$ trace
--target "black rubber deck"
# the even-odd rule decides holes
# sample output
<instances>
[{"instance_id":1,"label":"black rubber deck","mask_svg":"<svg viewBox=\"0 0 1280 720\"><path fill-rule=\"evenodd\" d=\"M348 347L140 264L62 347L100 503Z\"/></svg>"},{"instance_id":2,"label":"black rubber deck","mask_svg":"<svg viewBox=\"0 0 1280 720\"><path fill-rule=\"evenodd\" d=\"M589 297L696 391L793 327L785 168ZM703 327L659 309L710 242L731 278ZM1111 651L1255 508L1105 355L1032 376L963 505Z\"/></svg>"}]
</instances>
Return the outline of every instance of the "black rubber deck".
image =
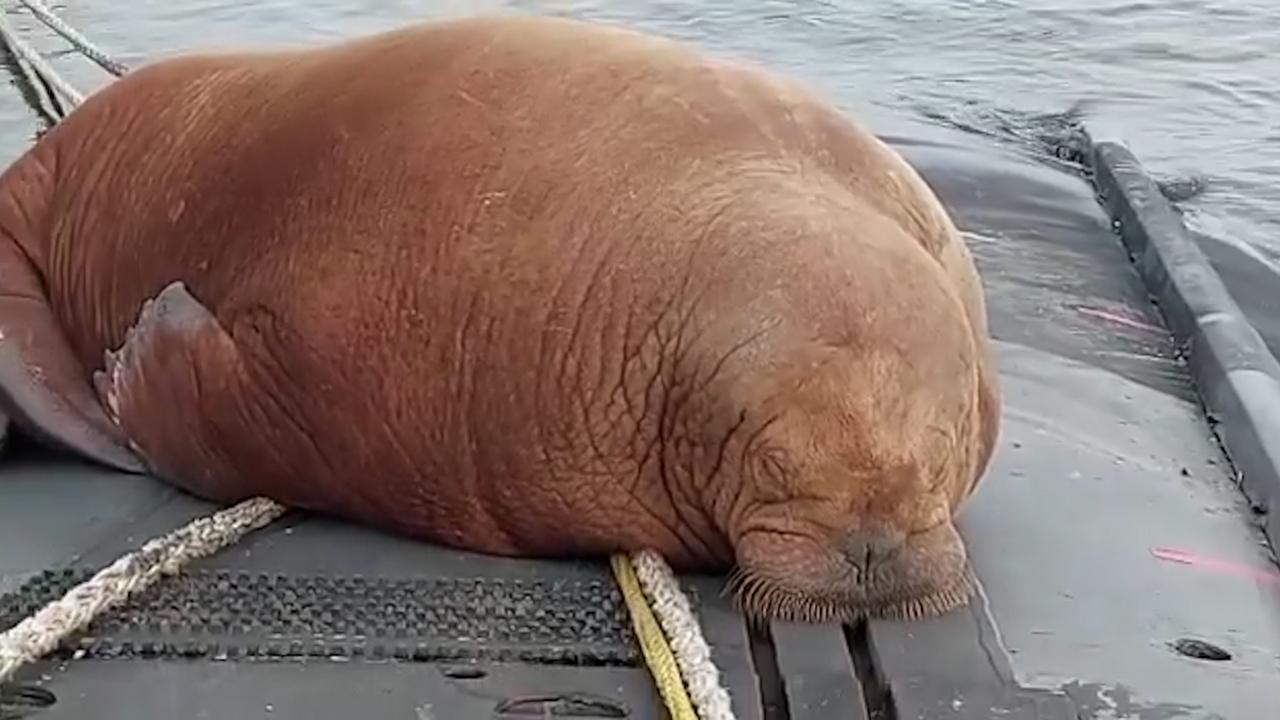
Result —
<instances>
[{"instance_id":1,"label":"black rubber deck","mask_svg":"<svg viewBox=\"0 0 1280 720\"><path fill-rule=\"evenodd\" d=\"M933 184L969 234L987 289L1005 386L1006 428L987 482L961 516L983 592L971 607L936 620L843 627L778 624L754 637L729 606L719 578L685 578L741 720L1032 718L1273 718L1280 699L1280 584L1259 527L1198 407L1190 377L1090 188L1081 177L1031 162L951 132L918 128L911 135L939 141L900 146ZM134 720L139 718L332 719L370 716L416 720L555 717L663 718L605 563L517 561L455 552L316 517L291 514L114 613L58 655L23 670L18 683L0 692L0 718ZM8 623L88 571L213 507L147 479L124 477L18 448L0 466L0 626ZM1153 552L1167 546L1210 560L1201 564L1170 563Z\"/></svg>"},{"instance_id":2,"label":"black rubber deck","mask_svg":"<svg viewBox=\"0 0 1280 720\"><path fill-rule=\"evenodd\" d=\"M105 659L200 658L235 661L263 659L398 660L424 662L518 662L575 666L634 666L639 658L623 600L610 577L529 580L497 578L366 578L356 575L196 570L159 585L99 619L76 641L66 643L63 654ZM92 576L92 571L67 569L42 573L0 602L0 627L9 627Z\"/></svg>"}]
</instances>

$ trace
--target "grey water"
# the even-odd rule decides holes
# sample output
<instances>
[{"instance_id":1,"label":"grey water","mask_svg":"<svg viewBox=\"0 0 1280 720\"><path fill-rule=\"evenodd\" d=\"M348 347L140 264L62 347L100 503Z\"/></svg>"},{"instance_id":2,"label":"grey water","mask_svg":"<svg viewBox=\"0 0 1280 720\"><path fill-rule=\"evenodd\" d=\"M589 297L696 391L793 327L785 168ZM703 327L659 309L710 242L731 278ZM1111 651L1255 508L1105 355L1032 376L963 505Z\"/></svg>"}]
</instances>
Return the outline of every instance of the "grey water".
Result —
<instances>
[{"instance_id":1,"label":"grey water","mask_svg":"<svg viewBox=\"0 0 1280 720\"><path fill-rule=\"evenodd\" d=\"M1205 244L1241 303L1266 322L1280 304L1280 4L1272 0L454 0L136 0L132 3L74 0L54 6L61 15L107 51L131 65L186 50L313 43L373 32L416 20L491 11L535 12L620 22L744 57L803 79L878 132L911 143L944 136L975 149L966 161L980 166L993 152L1010 150L1036 162L1054 162L1080 122L1097 137L1124 141L1160 180ZM111 80L10 1L8 18L76 85L87 91ZM0 96L0 148L10 160L29 144L33 118L12 88Z\"/></svg>"}]
</instances>

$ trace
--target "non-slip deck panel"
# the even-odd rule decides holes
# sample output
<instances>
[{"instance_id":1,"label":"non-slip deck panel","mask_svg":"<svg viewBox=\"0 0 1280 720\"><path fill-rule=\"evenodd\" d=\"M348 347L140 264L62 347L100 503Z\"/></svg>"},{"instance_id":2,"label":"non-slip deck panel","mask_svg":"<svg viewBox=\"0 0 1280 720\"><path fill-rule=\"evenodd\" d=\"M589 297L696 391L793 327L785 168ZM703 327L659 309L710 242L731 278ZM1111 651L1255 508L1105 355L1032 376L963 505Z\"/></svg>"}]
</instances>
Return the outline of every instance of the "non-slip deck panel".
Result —
<instances>
[{"instance_id":1,"label":"non-slip deck panel","mask_svg":"<svg viewBox=\"0 0 1280 720\"><path fill-rule=\"evenodd\" d=\"M62 653L92 658L204 658L231 660L304 658L341 660L472 661L601 666L635 666L640 659L625 605L615 585L605 579L563 579L530 580L495 577L418 579L335 577L197 570L167 579L104 616L64 645ZM90 571L67 570L38 574L15 593L0 598L0 628L8 628L92 575Z\"/></svg>"}]
</instances>

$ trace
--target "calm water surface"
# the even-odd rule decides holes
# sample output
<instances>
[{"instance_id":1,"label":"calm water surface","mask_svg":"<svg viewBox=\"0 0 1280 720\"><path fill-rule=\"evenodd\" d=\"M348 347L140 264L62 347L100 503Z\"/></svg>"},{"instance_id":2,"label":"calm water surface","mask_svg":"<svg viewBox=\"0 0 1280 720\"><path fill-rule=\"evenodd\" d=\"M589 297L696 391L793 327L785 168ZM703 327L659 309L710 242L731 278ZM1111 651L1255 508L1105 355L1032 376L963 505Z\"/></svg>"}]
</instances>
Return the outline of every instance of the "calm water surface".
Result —
<instances>
[{"instance_id":1,"label":"calm water surface","mask_svg":"<svg viewBox=\"0 0 1280 720\"><path fill-rule=\"evenodd\" d=\"M1074 121L1083 121L1098 135L1127 142L1153 171L1177 190L1190 226L1247 252L1254 262L1280 267L1280 2L1273 0L771 0L270 0L247 2L233 0L78 0L57 6L60 13L100 45L130 64L186 49L242 45L299 44L376 31L417 19L492 10L551 13L619 21L748 57L804 78L882 133L903 137L931 124L958 127L1034 155L1048 156ZM76 56L55 56L63 45L17 9L10 20L84 90L108 81L98 69ZM6 160L20 152L30 136L30 115L10 91L0 98L0 131Z\"/></svg>"}]
</instances>

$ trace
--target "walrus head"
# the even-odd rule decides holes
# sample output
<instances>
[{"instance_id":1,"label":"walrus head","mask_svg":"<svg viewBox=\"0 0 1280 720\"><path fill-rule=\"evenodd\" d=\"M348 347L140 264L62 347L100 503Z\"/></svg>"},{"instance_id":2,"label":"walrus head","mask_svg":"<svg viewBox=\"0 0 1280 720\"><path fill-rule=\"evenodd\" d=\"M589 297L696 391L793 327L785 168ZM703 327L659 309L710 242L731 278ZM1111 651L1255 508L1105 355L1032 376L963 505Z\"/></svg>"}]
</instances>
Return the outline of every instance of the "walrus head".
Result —
<instances>
[{"instance_id":1,"label":"walrus head","mask_svg":"<svg viewBox=\"0 0 1280 720\"><path fill-rule=\"evenodd\" d=\"M970 353L939 344L935 353L906 352L901 344L884 343L878 349L828 350L803 362L804 372L777 372L764 400L768 416L744 450L741 471L749 499L741 502L730 532L737 562L729 583L741 610L750 617L816 622L849 622L865 617L909 619L942 614L967 603L973 586L965 546L953 522L955 508L974 490L974 479L985 459L979 414L979 372Z\"/></svg>"}]
</instances>

